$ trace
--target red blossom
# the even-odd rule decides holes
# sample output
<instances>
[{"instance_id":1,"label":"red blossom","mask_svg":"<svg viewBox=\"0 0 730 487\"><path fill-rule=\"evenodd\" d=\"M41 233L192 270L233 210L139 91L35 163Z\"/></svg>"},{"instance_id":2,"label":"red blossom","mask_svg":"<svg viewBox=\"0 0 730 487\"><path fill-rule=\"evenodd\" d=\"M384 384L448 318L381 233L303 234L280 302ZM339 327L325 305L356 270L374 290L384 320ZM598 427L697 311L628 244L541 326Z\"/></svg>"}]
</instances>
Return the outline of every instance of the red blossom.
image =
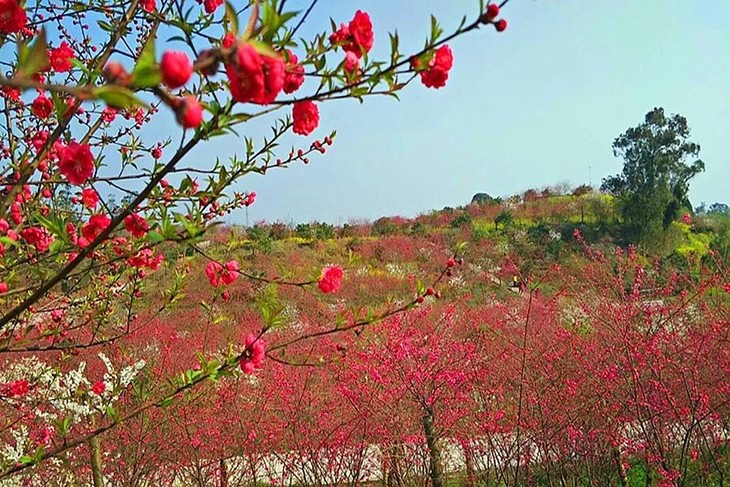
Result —
<instances>
[{"instance_id":1,"label":"red blossom","mask_svg":"<svg viewBox=\"0 0 730 487\"><path fill-rule=\"evenodd\" d=\"M99 201L99 196L97 192L92 188L86 188L82 191L81 200L86 207L91 209L95 208Z\"/></svg>"},{"instance_id":2,"label":"red blossom","mask_svg":"<svg viewBox=\"0 0 730 487\"><path fill-rule=\"evenodd\" d=\"M494 3L487 5L486 16L486 20L490 21L494 20L499 14L500 9L498 5Z\"/></svg>"},{"instance_id":3,"label":"red blossom","mask_svg":"<svg viewBox=\"0 0 730 487\"><path fill-rule=\"evenodd\" d=\"M113 107L109 107L107 106L102 112L101 117L104 122L110 123L114 121L116 117L117 113L117 109Z\"/></svg>"},{"instance_id":4,"label":"red blossom","mask_svg":"<svg viewBox=\"0 0 730 487\"><path fill-rule=\"evenodd\" d=\"M203 115L203 109L196 97L192 95L188 95L183 98L179 99L179 102L176 111L177 120L183 128L196 128L202 123Z\"/></svg>"},{"instance_id":5,"label":"red blossom","mask_svg":"<svg viewBox=\"0 0 730 487\"><path fill-rule=\"evenodd\" d=\"M324 293L334 293L338 291L340 287L343 275L343 269L339 266L331 266L323 268L318 284L319 289Z\"/></svg>"},{"instance_id":6,"label":"red blossom","mask_svg":"<svg viewBox=\"0 0 730 487\"><path fill-rule=\"evenodd\" d=\"M7 384L3 387L6 397L11 397L22 396L28 393L30 389L29 384L27 380L22 379L13 381Z\"/></svg>"},{"instance_id":7,"label":"red blossom","mask_svg":"<svg viewBox=\"0 0 730 487\"><path fill-rule=\"evenodd\" d=\"M285 65L282 58L260 55L251 44L242 43L237 46L233 62L226 64L226 72L228 76L231 93L234 100L243 103L269 104L274 101L284 86L285 78Z\"/></svg>"},{"instance_id":8,"label":"red blossom","mask_svg":"<svg viewBox=\"0 0 730 487\"><path fill-rule=\"evenodd\" d=\"M221 6L224 2L224 0L204 0L203 2L206 13L210 14L214 13L217 8ZM198 0L198 3L201 3L201 0Z\"/></svg>"},{"instance_id":9,"label":"red blossom","mask_svg":"<svg viewBox=\"0 0 730 487\"><path fill-rule=\"evenodd\" d=\"M140 3L142 7L146 12L151 13L155 11L156 7L156 0L141 0L141 2Z\"/></svg>"},{"instance_id":10,"label":"red blossom","mask_svg":"<svg viewBox=\"0 0 730 487\"><path fill-rule=\"evenodd\" d=\"M354 53L350 51L345 53L344 67L345 71L349 73L353 73L359 70L359 66L360 60L358 56Z\"/></svg>"},{"instance_id":11,"label":"red blossom","mask_svg":"<svg viewBox=\"0 0 730 487\"><path fill-rule=\"evenodd\" d=\"M289 50L287 50L288 62L287 60L286 67L283 87L283 91L287 94L293 93L300 88L304 81L304 67L298 63L298 59L296 55Z\"/></svg>"},{"instance_id":12,"label":"red blossom","mask_svg":"<svg viewBox=\"0 0 730 487\"><path fill-rule=\"evenodd\" d=\"M49 59L51 68L57 72L66 72L72 69L72 65L71 60L75 54L73 50L66 41L63 41L59 47L51 49L49 52Z\"/></svg>"},{"instance_id":13,"label":"red blossom","mask_svg":"<svg viewBox=\"0 0 730 487\"><path fill-rule=\"evenodd\" d=\"M257 337L253 334L249 333L244 338L244 351L239 363L240 368L244 373L251 374L257 369L261 369L263 361L265 357L265 345L262 339Z\"/></svg>"},{"instance_id":14,"label":"red blossom","mask_svg":"<svg viewBox=\"0 0 730 487\"><path fill-rule=\"evenodd\" d=\"M42 94L36 97L32 103L33 114L37 117L41 119L45 119L49 117L52 112L53 108L53 102L48 98Z\"/></svg>"},{"instance_id":15,"label":"red blossom","mask_svg":"<svg viewBox=\"0 0 730 487\"><path fill-rule=\"evenodd\" d=\"M252 205L255 201L256 196L256 192L251 192L246 195L244 202L244 205L248 207Z\"/></svg>"},{"instance_id":16,"label":"red blossom","mask_svg":"<svg viewBox=\"0 0 730 487\"><path fill-rule=\"evenodd\" d=\"M53 236L43 227L29 227L24 229L20 233L20 235L28 244L33 246L37 251L42 253L48 250L53 240Z\"/></svg>"},{"instance_id":17,"label":"red blossom","mask_svg":"<svg viewBox=\"0 0 730 487\"><path fill-rule=\"evenodd\" d=\"M233 46L236 42L236 38L234 34L230 33L226 33L223 38L221 42L222 47L225 48L229 48Z\"/></svg>"},{"instance_id":18,"label":"red blossom","mask_svg":"<svg viewBox=\"0 0 730 487\"><path fill-rule=\"evenodd\" d=\"M100 396L101 395L105 392L106 388L106 384L102 381L97 381L92 385L91 390L93 393Z\"/></svg>"},{"instance_id":19,"label":"red blossom","mask_svg":"<svg viewBox=\"0 0 730 487\"><path fill-rule=\"evenodd\" d=\"M157 270L164 260L164 255L162 254L155 256L151 249L143 249L135 255L128 258L127 263L132 266L138 268L147 268L151 270Z\"/></svg>"},{"instance_id":20,"label":"red blossom","mask_svg":"<svg viewBox=\"0 0 730 487\"><path fill-rule=\"evenodd\" d=\"M445 85L448 78L449 71L452 67L453 63L453 55L449 46L445 45L439 48L434 54L433 58L429 62L428 68L420 72L421 81L426 87L439 89Z\"/></svg>"},{"instance_id":21,"label":"red blossom","mask_svg":"<svg viewBox=\"0 0 730 487\"><path fill-rule=\"evenodd\" d=\"M349 25L349 31L352 38L352 44L345 45L343 49L353 51L360 57L363 50L368 53L371 49L374 41L373 28L369 14L358 10L355 14Z\"/></svg>"},{"instance_id":22,"label":"red blossom","mask_svg":"<svg viewBox=\"0 0 730 487\"><path fill-rule=\"evenodd\" d=\"M126 230L132 235L139 238L144 237L147 233L149 231L150 227L146 220L137 213L131 213L124 218L124 225Z\"/></svg>"},{"instance_id":23,"label":"red blossom","mask_svg":"<svg viewBox=\"0 0 730 487\"><path fill-rule=\"evenodd\" d=\"M75 141L71 141L66 147L62 149L58 166L62 175L65 176L69 183L76 185L80 185L86 182L93 174L95 168L94 163L94 158L88 144L80 144Z\"/></svg>"},{"instance_id":24,"label":"red blossom","mask_svg":"<svg viewBox=\"0 0 730 487\"><path fill-rule=\"evenodd\" d=\"M374 39L372 22L368 13L358 10L349 24L341 24L339 29L330 35L329 39L332 44L341 45L344 50L348 52L352 52L358 58L362 57L363 52L369 52L373 45Z\"/></svg>"},{"instance_id":25,"label":"red blossom","mask_svg":"<svg viewBox=\"0 0 730 487\"><path fill-rule=\"evenodd\" d=\"M294 103L292 114L293 122L293 131L297 134L306 136L313 132L319 126L319 112L317 106L310 100Z\"/></svg>"},{"instance_id":26,"label":"red blossom","mask_svg":"<svg viewBox=\"0 0 730 487\"><path fill-rule=\"evenodd\" d=\"M98 214L96 215L92 215L87 223L82 226L81 232L83 237L90 243L96 239L111 223L111 219L106 214Z\"/></svg>"},{"instance_id":27,"label":"red blossom","mask_svg":"<svg viewBox=\"0 0 730 487\"><path fill-rule=\"evenodd\" d=\"M193 72L193 67L187 55L183 52L171 51L166 51L161 58L160 66L162 81L167 87L172 89L179 88L186 84L190 78Z\"/></svg>"},{"instance_id":28,"label":"red blossom","mask_svg":"<svg viewBox=\"0 0 730 487\"><path fill-rule=\"evenodd\" d=\"M237 280L240 274L240 267L238 261L232 260L223 265L219 264L218 262L212 261L208 263L205 269L205 272L211 285L216 287L220 285L227 285L231 284Z\"/></svg>"},{"instance_id":29,"label":"red blossom","mask_svg":"<svg viewBox=\"0 0 730 487\"><path fill-rule=\"evenodd\" d=\"M25 25L27 21L27 16L25 11L19 4L18 0L0 0L0 33L5 34L11 34L20 31Z\"/></svg>"}]
</instances>

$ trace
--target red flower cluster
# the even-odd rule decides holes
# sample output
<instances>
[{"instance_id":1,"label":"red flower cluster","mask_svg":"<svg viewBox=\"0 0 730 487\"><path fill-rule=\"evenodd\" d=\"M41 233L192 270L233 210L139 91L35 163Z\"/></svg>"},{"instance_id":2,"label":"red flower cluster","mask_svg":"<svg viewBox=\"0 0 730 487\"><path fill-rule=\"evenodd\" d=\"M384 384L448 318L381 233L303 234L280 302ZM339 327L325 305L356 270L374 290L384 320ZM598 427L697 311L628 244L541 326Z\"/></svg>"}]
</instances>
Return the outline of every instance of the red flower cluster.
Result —
<instances>
[{"instance_id":1,"label":"red flower cluster","mask_svg":"<svg viewBox=\"0 0 730 487\"><path fill-rule=\"evenodd\" d=\"M145 219L136 213L131 213L125 217L124 222L125 229L132 235L139 238L144 237L149 230L150 229L149 225Z\"/></svg>"},{"instance_id":2,"label":"red flower cluster","mask_svg":"<svg viewBox=\"0 0 730 487\"><path fill-rule=\"evenodd\" d=\"M359 58L365 53L369 52L373 45L374 39L372 23L369 14L358 10L348 25L342 23L339 29L330 35L329 39L332 44L339 45L347 52L352 52Z\"/></svg>"},{"instance_id":3,"label":"red flower cluster","mask_svg":"<svg viewBox=\"0 0 730 487\"><path fill-rule=\"evenodd\" d=\"M32 110L34 115L40 119L45 119L49 117L53 109L53 105L52 101L43 94L41 94L37 97L36 97L32 103Z\"/></svg>"},{"instance_id":4,"label":"red flower cluster","mask_svg":"<svg viewBox=\"0 0 730 487\"><path fill-rule=\"evenodd\" d=\"M7 397L11 397L20 396L24 395L28 393L30 388L28 380L16 380L4 385L3 390L3 394Z\"/></svg>"},{"instance_id":5,"label":"red flower cluster","mask_svg":"<svg viewBox=\"0 0 730 487\"><path fill-rule=\"evenodd\" d=\"M211 14L219 7L224 3L224 0L198 0L198 4L202 3L204 6L206 13Z\"/></svg>"},{"instance_id":6,"label":"red flower cluster","mask_svg":"<svg viewBox=\"0 0 730 487\"><path fill-rule=\"evenodd\" d=\"M127 261L131 266L139 268L147 268L151 270L157 270L164 260L164 255L162 254L155 255L151 249L143 249L134 256L128 258Z\"/></svg>"},{"instance_id":7,"label":"red flower cluster","mask_svg":"<svg viewBox=\"0 0 730 487\"><path fill-rule=\"evenodd\" d=\"M298 57L289 50L286 51L288 60L286 64L284 83L283 90L286 94L291 94L298 90L304 81L304 67L298 63Z\"/></svg>"},{"instance_id":8,"label":"red flower cluster","mask_svg":"<svg viewBox=\"0 0 730 487\"><path fill-rule=\"evenodd\" d=\"M293 132L305 136L313 132L317 127L319 123L319 112L317 106L310 100L294 103L292 114L293 120Z\"/></svg>"},{"instance_id":9,"label":"red flower cluster","mask_svg":"<svg viewBox=\"0 0 730 487\"><path fill-rule=\"evenodd\" d=\"M481 15L480 19L481 23L487 24L491 23L494 24L495 28L498 32L503 32L507 27L507 21L503 19L498 20L495 22L496 17L500 14L500 7L496 4L489 4L486 11Z\"/></svg>"},{"instance_id":10,"label":"red flower cluster","mask_svg":"<svg viewBox=\"0 0 730 487\"><path fill-rule=\"evenodd\" d=\"M172 89L179 88L186 84L190 78L193 72L193 67L187 55L182 52L168 51L163 54L161 59L160 66L162 81L167 87Z\"/></svg>"},{"instance_id":11,"label":"red flower cluster","mask_svg":"<svg viewBox=\"0 0 730 487\"><path fill-rule=\"evenodd\" d=\"M146 12L151 13L156 9L156 0L142 0L140 3L142 7Z\"/></svg>"},{"instance_id":12,"label":"red flower cluster","mask_svg":"<svg viewBox=\"0 0 730 487\"><path fill-rule=\"evenodd\" d=\"M25 11L19 4L18 0L0 0L0 33L5 34L11 34L20 31L25 25L27 21L27 16Z\"/></svg>"},{"instance_id":13,"label":"red flower cluster","mask_svg":"<svg viewBox=\"0 0 730 487\"><path fill-rule=\"evenodd\" d=\"M93 174L95 168L94 163L94 158L88 144L80 144L75 141L71 141L66 147L62 148L59 155L60 159L58 163L59 169L62 175L67 179L70 184L80 185L86 182Z\"/></svg>"},{"instance_id":14,"label":"red flower cluster","mask_svg":"<svg viewBox=\"0 0 730 487\"><path fill-rule=\"evenodd\" d=\"M49 54L50 67L57 72L66 72L72 69L71 59L74 57L75 53L65 40L63 41L58 48L50 49Z\"/></svg>"},{"instance_id":15,"label":"red flower cluster","mask_svg":"<svg viewBox=\"0 0 730 487\"><path fill-rule=\"evenodd\" d=\"M99 197L97 192L92 188L85 188L82 192L81 199L82 203L88 208L95 208L99 201Z\"/></svg>"},{"instance_id":16,"label":"red flower cluster","mask_svg":"<svg viewBox=\"0 0 730 487\"><path fill-rule=\"evenodd\" d=\"M246 196L244 200L244 204L246 207L250 206L255 202L256 194L255 192L251 192L246 195Z\"/></svg>"},{"instance_id":17,"label":"red flower cluster","mask_svg":"<svg viewBox=\"0 0 730 487\"><path fill-rule=\"evenodd\" d=\"M257 369L261 369L265 354L265 346L264 341L249 332L244 338L244 345L245 349L239 363L240 368L244 373L251 374Z\"/></svg>"},{"instance_id":18,"label":"red flower cluster","mask_svg":"<svg viewBox=\"0 0 730 487\"><path fill-rule=\"evenodd\" d=\"M82 226L81 233L86 242L80 241L79 244L83 246L90 244L93 241L110 225L111 219L106 214L99 214L95 215L92 215L87 223Z\"/></svg>"},{"instance_id":19,"label":"red flower cluster","mask_svg":"<svg viewBox=\"0 0 730 487\"><path fill-rule=\"evenodd\" d=\"M238 102L245 103L255 103L265 105L273 102L284 87L286 67L282 57L273 57L260 54L251 44L240 43L237 47L233 57L233 62L226 64L226 70L233 99Z\"/></svg>"},{"instance_id":20,"label":"red flower cluster","mask_svg":"<svg viewBox=\"0 0 730 487\"><path fill-rule=\"evenodd\" d=\"M205 272L211 285L216 287L220 285L227 285L231 284L237 280L240 274L239 269L240 269L239 262L232 260L223 265L220 264L214 261L209 262L206 267Z\"/></svg>"},{"instance_id":21,"label":"red flower cluster","mask_svg":"<svg viewBox=\"0 0 730 487\"><path fill-rule=\"evenodd\" d=\"M188 95L182 98L179 98L176 108L176 117L179 124L184 128L196 128L202 123L203 115L203 109L197 99L194 95Z\"/></svg>"},{"instance_id":22,"label":"red flower cluster","mask_svg":"<svg viewBox=\"0 0 730 487\"><path fill-rule=\"evenodd\" d=\"M445 86L448 77L449 71L452 67L453 63L453 54L448 44L438 48L428 63L428 67L420 71L421 82L427 87L437 89ZM420 69L420 59L414 58L411 63L414 69Z\"/></svg>"},{"instance_id":23,"label":"red flower cluster","mask_svg":"<svg viewBox=\"0 0 730 487\"><path fill-rule=\"evenodd\" d=\"M53 241L53 236L43 227L29 227L24 229L20 232L20 236L30 245L34 247L38 252L42 253L48 251L50 245Z\"/></svg>"},{"instance_id":24,"label":"red flower cluster","mask_svg":"<svg viewBox=\"0 0 730 487\"><path fill-rule=\"evenodd\" d=\"M341 285L343 274L343 269L339 266L330 266L324 268L321 276L318 282L319 289L324 293L334 293L338 291Z\"/></svg>"},{"instance_id":25,"label":"red flower cluster","mask_svg":"<svg viewBox=\"0 0 730 487\"><path fill-rule=\"evenodd\" d=\"M106 386L104 382L102 381L96 381L92 386L91 390L94 394L99 395L103 394L106 390Z\"/></svg>"}]
</instances>

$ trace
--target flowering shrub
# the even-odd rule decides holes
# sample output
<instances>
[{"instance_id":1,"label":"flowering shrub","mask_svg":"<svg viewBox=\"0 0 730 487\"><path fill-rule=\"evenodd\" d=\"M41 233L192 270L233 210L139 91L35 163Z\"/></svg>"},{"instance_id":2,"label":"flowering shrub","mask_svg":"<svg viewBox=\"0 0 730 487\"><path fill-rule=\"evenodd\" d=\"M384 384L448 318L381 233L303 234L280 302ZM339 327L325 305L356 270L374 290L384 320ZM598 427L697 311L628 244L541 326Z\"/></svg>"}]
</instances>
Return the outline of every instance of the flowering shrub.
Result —
<instances>
[{"instance_id":1,"label":"flowering shrub","mask_svg":"<svg viewBox=\"0 0 730 487\"><path fill-rule=\"evenodd\" d=\"M376 36L369 13L357 9L350 20L305 40L296 35L310 11L294 12L284 1L256 0L249 2L144 0L129 2L64 2L1 0L0 5L0 52L7 61L0 82L5 114L0 152L0 176L3 180L0 213L0 355L2 363L0 441L15 453L0 458L0 479L21 473L34 482L30 467L64 456L71 464L88 454L94 484L103 484L103 464L99 436L149 412L170 406L181 394L240 369L252 377L265 370L264 356L298 342L284 340L276 346L261 337L281 327L280 288L336 295L342 288L343 268L331 265L316 279L321 262L297 273L267 267L263 272L238 260L205 251L206 233L222 216L255 203L254 192L237 193L231 189L248 175L304 163L333 143L334 133L304 140L288 151L281 149L282 139L290 132L306 138L320 129L320 105L328 100L397 94L419 75L427 87L443 87L454 60L446 42L491 23L500 31L492 6L480 6L471 19L446 36L434 18L426 46L405 56L394 34L384 60L373 55L373 46L386 43ZM219 304L242 298L254 286L261 319L243 338L240 333L216 336L216 341L193 340L197 355L167 369L168 376L143 375L133 392L131 382L161 340L148 336L144 346L127 347L152 328L154 321L186 298L203 310L193 317L205 331L222 323ZM191 152L224 136L236 136L242 125L262 117L270 121L273 134L246 137L243 151L226 160L190 161ZM336 320L353 320L318 333L327 335L361 327L416 305L425 291L419 285L400 306L387 305L381 314L337 315ZM115 362L130 363L115 377L112 361L102 357L109 377L86 379L84 364L104 345ZM307 301L312 316L325 323L340 311L335 301L318 306L319 294ZM186 286L200 265L211 286ZM164 127L164 139L156 139L157 127ZM36 475L53 475L41 467ZM39 430L43 441L31 439Z\"/></svg>"}]
</instances>

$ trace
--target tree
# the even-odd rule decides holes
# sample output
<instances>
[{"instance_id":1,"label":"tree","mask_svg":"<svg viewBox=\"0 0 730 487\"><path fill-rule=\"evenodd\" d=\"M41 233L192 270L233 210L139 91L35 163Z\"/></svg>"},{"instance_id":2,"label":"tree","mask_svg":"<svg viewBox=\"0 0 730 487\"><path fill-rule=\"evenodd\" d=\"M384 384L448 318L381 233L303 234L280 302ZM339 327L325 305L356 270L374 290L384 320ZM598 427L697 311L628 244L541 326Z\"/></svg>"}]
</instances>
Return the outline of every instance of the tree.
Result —
<instances>
[{"instance_id":1,"label":"tree","mask_svg":"<svg viewBox=\"0 0 730 487\"><path fill-rule=\"evenodd\" d=\"M310 31L310 39L302 39L300 30L317 2L295 11L290 1L92 0L69 2L1 0L0 5L0 54L3 60L0 88L4 115L0 124L0 389L0 479L24 472L46 460L89 448L95 486L103 483L99 436L149 411L166 407L182 393L239 369L247 375L261 368L266 352L261 337L277 325L277 313L266 308L261 321L247 324L243 334L215 352L201 350L196 363L174 378L153 381L148 395L137 405L123 403L134 378L145 366L145 359L130 353L102 359L105 368L85 369L98 346L112 347L144 329L180 297L192 265L204 267L210 286L196 286L204 314L196 318L200 327L227 320L208 303L230 299L227 287L242 279L277 287L317 289L323 294L337 293L343 273L339 266L300 271L307 277L285 282L278 270L265 272L205 252L208 232L225 214L254 204L255 192L237 193L232 189L250 175L309 162L309 157L324 154L336 135L318 132L320 103L349 97L363 101L377 95L395 95L414 81L433 89L445 87L454 60L447 42L486 25L502 32L507 26L496 5L489 5L451 32L444 32L434 17L426 45L409 52L399 45L399 35L377 40L369 14L353 7L353 18ZM192 155L204 145L220 144L224 135L230 141L240 138L239 151L225 159ZM165 263L170 248L192 250L199 259ZM263 118L272 129L261 134L243 125ZM371 53L374 42L387 46L382 54ZM151 278L158 269L169 273L167 280ZM282 148L291 134L299 136L289 149ZM397 309L401 312L417 304L415 297ZM155 133L164 133L165 140L155 140Z\"/></svg>"},{"instance_id":2,"label":"tree","mask_svg":"<svg viewBox=\"0 0 730 487\"><path fill-rule=\"evenodd\" d=\"M496 231L501 223L504 229L514 222L514 217L511 211L507 210L503 210L496 216L494 221L495 229Z\"/></svg>"},{"instance_id":3,"label":"tree","mask_svg":"<svg viewBox=\"0 0 730 487\"><path fill-rule=\"evenodd\" d=\"M615 196L619 201L620 207L631 241L635 243L646 243L661 236L683 208L691 210L688 194L690 180L705 169L704 163L696 158L700 151L700 145L689 141L690 131L686 118L677 114L666 116L663 108L655 108L646 114L644 122L637 126L630 128L614 140L612 147L615 156L623 158L624 166L620 174L606 178L602 182L601 189Z\"/></svg>"},{"instance_id":4,"label":"tree","mask_svg":"<svg viewBox=\"0 0 730 487\"><path fill-rule=\"evenodd\" d=\"M724 214L730 212L730 207L725 203L719 202L715 202L709 206L708 213L715 214Z\"/></svg>"}]
</instances>

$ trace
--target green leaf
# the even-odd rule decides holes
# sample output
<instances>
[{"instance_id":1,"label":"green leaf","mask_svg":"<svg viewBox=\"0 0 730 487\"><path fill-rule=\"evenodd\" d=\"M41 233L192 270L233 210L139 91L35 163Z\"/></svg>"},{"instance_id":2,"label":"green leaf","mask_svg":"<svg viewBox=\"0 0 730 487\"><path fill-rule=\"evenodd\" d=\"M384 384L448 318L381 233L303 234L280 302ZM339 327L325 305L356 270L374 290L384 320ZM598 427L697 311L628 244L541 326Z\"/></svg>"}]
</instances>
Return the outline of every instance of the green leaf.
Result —
<instances>
[{"instance_id":1,"label":"green leaf","mask_svg":"<svg viewBox=\"0 0 730 487\"><path fill-rule=\"evenodd\" d=\"M19 58L18 62L17 75L21 77L29 77L43 69L49 65L48 50L45 29L43 29L38 36L34 44L30 47L21 45L19 48Z\"/></svg>"},{"instance_id":2,"label":"green leaf","mask_svg":"<svg viewBox=\"0 0 730 487\"><path fill-rule=\"evenodd\" d=\"M101 29L107 32L112 32L114 31L114 27L106 21L98 20L97 23Z\"/></svg>"},{"instance_id":3,"label":"green leaf","mask_svg":"<svg viewBox=\"0 0 730 487\"><path fill-rule=\"evenodd\" d=\"M121 86L111 85L106 85L94 90L94 97L102 100L110 106L117 108L126 108L132 106L139 106L147 109L147 104L136 96L134 94L130 89Z\"/></svg>"},{"instance_id":4,"label":"green leaf","mask_svg":"<svg viewBox=\"0 0 730 487\"><path fill-rule=\"evenodd\" d=\"M8 237L4 236L0 236L0 243L1 243L5 245L9 245L13 246L20 247L20 244L16 241Z\"/></svg>"},{"instance_id":5,"label":"green leaf","mask_svg":"<svg viewBox=\"0 0 730 487\"><path fill-rule=\"evenodd\" d=\"M238 17L235 9L229 1L226 1L225 3L224 26L228 32L232 32L237 38L238 36L239 28ZM231 27L229 30L227 27L229 23Z\"/></svg>"},{"instance_id":6,"label":"green leaf","mask_svg":"<svg viewBox=\"0 0 730 487\"><path fill-rule=\"evenodd\" d=\"M159 67L155 65L147 68L141 68L132 73L132 85L137 88L149 88L157 86L161 83L161 73Z\"/></svg>"},{"instance_id":7,"label":"green leaf","mask_svg":"<svg viewBox=\"0 0 730 487\"><path fill-rule=\"evenodd\" d=\"M33 458L28 455L24 455L17 461L21 464L29 464L33 462Z\"/></svg>"},{"instance_id":8,"label":"green leaf","mask_svg":"<svg viewBox=\"0 0 730 487\"><path fill-rule=\"evenodd\" d=\"M143 48L132 72L132 82L135 87L141 88L145 88L159 85L161 78L159 67L156 63L155 54L155 41L153 36L150 36Z\"/></svg>"},{"instance_id":9,"label":"green leaf","mask_svg":"<svg viewBox=\"0 0 730 487\"><path fill-rule=\"evenodd\" d=\"M248 41L254 48L258 53L266 56L275 58L278 57L278 53L268 44L253 40Z\"/></svg>"},{"instance_id":10,"label":"green leaf","mask_svg":"<svg viewBox=\"0 0 730 487\"><path fill-rule=\"evenodd\" d=\"M150 37L144 46L142 50L135 66L133 70L133 74L137 71L141 69L147 69L155 65L156 62L155 57L155 43L154 39L151 35Z\"/></svg>"},{"instance_id":11,"label":"green leaf","mask_svg":"<svg viewBox=\"0 0 730 487\"><path fill-rule=\"evenodd\" d=\"M443 33L443 30L439 24L435 16L431 15L431 35L430 44L434 44Z\"/></svg>"},{"instance_id":12,"label":"green leaf","mask_svg":"<svg viewBox=\"0 0 730 487\"><path fill-rule=\"evenodd\" d=\"M149 231L146 236L147 240L153 243L156 243L163 242L165 239L160 233L152 231Z\"/></svg>"}]
</instances>

